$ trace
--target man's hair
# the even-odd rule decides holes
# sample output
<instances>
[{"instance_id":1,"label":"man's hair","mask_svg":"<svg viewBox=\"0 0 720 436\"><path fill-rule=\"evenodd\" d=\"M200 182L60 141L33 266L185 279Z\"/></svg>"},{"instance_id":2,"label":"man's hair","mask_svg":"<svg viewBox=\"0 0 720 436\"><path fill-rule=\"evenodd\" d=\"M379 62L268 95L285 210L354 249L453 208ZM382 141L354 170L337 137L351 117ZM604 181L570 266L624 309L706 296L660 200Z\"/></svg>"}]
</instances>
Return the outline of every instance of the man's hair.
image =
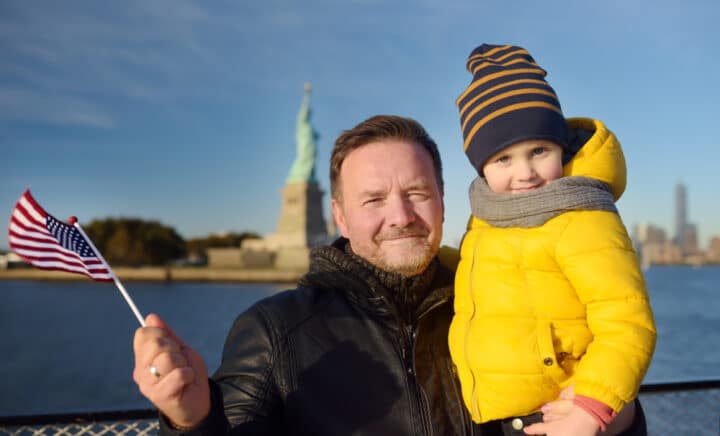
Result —
<instances>
[{"instance_id":1,"label":"man's hair","mask_svg":"<svg viewBox=\"0 0 720 436\"><path fill-rule=\"evenodd\" d=\"M352 151L370 143L388 140L398 140L422 146L430 155L432 159L437 183L442 195L444 186L442 175L442 164L437 145L420 123L410 118L391 115L376 115L362 122L353 128L345 131L337 138L332 152L330 164L330 177L331 195L333 199L341 200L341 187L340 170L345 159Z\"/></svg>"}]
</instances>

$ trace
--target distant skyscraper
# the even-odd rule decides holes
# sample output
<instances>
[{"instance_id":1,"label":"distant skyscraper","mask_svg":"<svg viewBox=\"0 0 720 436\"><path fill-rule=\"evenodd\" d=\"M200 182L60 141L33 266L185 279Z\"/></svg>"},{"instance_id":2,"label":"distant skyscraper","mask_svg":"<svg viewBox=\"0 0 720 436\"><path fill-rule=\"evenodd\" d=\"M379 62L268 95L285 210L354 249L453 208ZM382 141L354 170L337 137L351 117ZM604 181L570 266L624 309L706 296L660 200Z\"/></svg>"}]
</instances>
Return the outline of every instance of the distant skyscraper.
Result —
<instances>
[{"instance_id":1,"label":"distant skyscraper","mask_svg":"<svg viewBox=\"0 0 720 436\"><path fill-rule=\"evenodd\" d=\"M683 235L683 244L680 248L684 255L695 255L699 252L698 235L697 226L692 223L687 223Z\"/></svg>"},{"instance_id":2,"label":"distant skyscraper","mask_svg":"<svg viewBox=\"0 0 720 436\"><path fill-rule=\"evenodd\" d=\"M687 207L686 188L684 184L678 183L675 190L675 230L674 241L678 247L683 247L684 243L684 236L686 231L687 219Z\"/></svg>"}]
</instances>

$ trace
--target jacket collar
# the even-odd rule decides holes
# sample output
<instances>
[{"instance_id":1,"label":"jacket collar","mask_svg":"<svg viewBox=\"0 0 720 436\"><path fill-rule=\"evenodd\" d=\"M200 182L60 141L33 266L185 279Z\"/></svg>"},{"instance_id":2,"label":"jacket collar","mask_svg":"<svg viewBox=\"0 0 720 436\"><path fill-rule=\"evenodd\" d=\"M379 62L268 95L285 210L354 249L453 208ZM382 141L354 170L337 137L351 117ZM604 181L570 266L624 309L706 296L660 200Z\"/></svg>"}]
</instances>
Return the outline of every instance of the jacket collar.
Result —
<instances>
[{"instance_id":1,"label":"jacket collar","mask_svg":"<svg viewBox=\"0 0 720 436\"><path fill-rule=\"evenodd\" d=\"M406 277L400 274L386 271L376 267L353 253L347 238L339 238L331 245L312 249L310 255L310 270L298 282L299 286L341 291L354 303L382 315L393 314L400 320L411 322L438 305L452 298L453 273L445 267L435 258L427 269L418 276Z\"/></svg>"}]
</instances>

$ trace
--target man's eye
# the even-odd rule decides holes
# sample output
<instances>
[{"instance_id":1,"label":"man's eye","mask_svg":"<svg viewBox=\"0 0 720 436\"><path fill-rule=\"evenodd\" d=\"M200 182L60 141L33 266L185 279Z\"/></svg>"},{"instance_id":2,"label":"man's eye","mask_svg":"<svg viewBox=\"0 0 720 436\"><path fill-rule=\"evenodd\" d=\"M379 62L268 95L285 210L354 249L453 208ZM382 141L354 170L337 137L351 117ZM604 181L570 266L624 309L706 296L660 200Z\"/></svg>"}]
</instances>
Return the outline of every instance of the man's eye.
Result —
<instances>
[{"instance_id":1,"label":"man's eye","mask_svg":"<svg viewBox=\"0 0 720 436\"><path fill-rule=\"evenodd\" d=\"M417 201L421 201L426 199L430 196L428 194L421 192L415 192L409 194L409 198L412 200Z\"/></svg>"}]
</instances>

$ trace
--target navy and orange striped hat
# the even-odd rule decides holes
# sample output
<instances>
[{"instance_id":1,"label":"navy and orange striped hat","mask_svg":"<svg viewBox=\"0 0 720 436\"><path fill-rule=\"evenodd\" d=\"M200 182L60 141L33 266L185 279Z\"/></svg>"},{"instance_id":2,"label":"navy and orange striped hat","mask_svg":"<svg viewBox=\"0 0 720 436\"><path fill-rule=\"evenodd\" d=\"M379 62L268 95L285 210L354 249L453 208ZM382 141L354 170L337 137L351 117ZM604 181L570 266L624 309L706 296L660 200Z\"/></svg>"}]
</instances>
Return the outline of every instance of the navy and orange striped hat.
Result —
<instances>
[{"instance_id":1,"label":"navy and orange striped hat","mask_svg":"<svg viewBox=\"0 0 720 436\"><path fill-rule=\"evenodd\" d=\"M472 164L482 176L483 165L492 155L517 142L532 139L546 139L557 143L565 149L567 145L568 128L557 95L545 79L546 73L534 60L526 50L517 46L483 44L472 51L467 62L467 68L474 78L468 87L457 99L464 140L464 150Z\"/></svg>"}]
</instances>

